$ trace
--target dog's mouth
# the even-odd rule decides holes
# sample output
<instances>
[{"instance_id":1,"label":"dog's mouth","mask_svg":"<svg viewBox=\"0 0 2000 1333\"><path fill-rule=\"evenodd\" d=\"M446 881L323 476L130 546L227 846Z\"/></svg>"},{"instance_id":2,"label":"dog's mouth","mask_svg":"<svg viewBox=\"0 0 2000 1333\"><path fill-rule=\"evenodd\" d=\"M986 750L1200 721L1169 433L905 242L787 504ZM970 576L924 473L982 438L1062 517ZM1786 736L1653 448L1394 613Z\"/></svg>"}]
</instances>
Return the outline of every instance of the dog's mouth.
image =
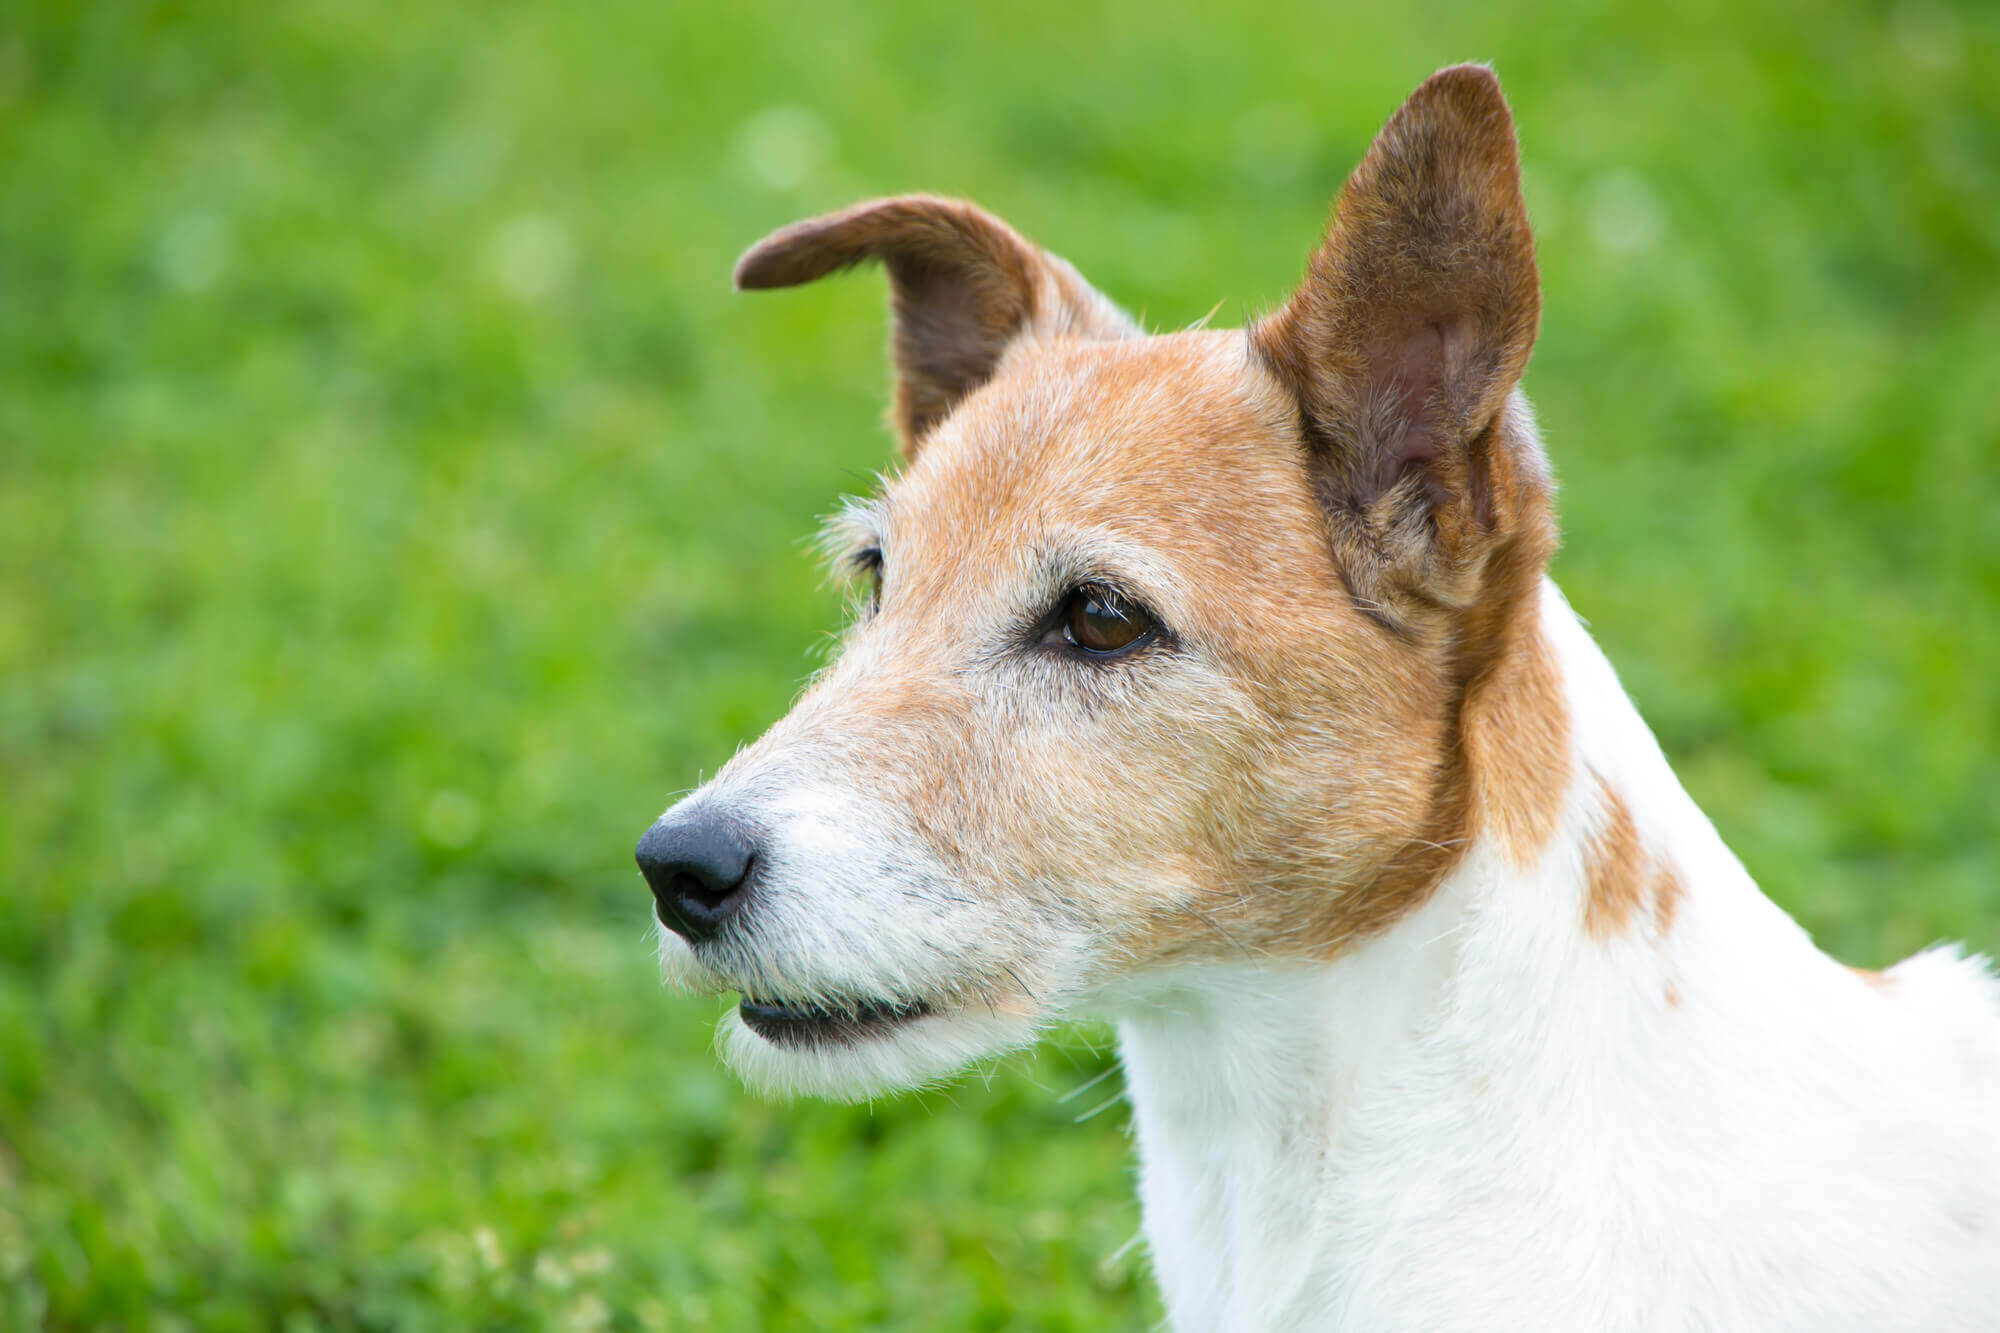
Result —
<instances>
[{"instance_id":1,"label":"dog's mouth","mask_svg":"<svg viewBox=\"0 0 2000 1333\"><path fill-rule=\"evenodd\" d=\"M931 1013L930 1007L922 1002L902 1003L887 1001L865 1001L850 1009L834 1009L813 1005L799 1005L764 1002L745 995L738 1006L744 1024L764 1039L783 1046L853 1045L869 1037L876 1037Z\"/></svg>"}]
</instances>

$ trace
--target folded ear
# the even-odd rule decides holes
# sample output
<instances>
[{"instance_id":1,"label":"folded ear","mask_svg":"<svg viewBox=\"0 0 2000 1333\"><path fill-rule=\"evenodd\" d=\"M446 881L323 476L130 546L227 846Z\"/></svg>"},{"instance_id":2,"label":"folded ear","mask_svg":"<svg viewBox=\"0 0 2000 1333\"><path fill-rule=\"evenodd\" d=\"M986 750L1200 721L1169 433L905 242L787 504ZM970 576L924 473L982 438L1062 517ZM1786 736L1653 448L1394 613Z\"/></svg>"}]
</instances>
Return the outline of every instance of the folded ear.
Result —
<instances>
[{"instance_id":1,"label":"folded ear","mask_svg":"<svg viewBox=\"0 0 2000 1333\"><path fill-rule=\"evenodd\" d=\"M905 457L971 391L986 381L1009 346L1025 335L1115 339L1137 334L1135 324L1064 261L1035 247L998 219L967 203L929 196L911 195L872 201L786 227L757 243L738 260L734 279L739 290L795 286L874 258L883 262L890 279L896 385L892 416Z\"/></svg>"},{"instance_id":2,"label":"folded ear","mask_svg":"<svg viewBox=\"0 0 2000 1333\"><path fill-rule=\"evenodd\" d=\"M1344 568L1363 599L1384 604L1406 594L1458 603L1470 589L1449 586L1478 555L1479 538L1493 536L1520 481L1532 481L1546 501L1538 446L1502 430L1503 409L1528 360L1538 325L1539 297L1531 234L1520 193L1516 143L1510 113L1491 70L1471 65L1443 69L1420 86L1386 124L1338 196L1329 232L1292 299L1251 331L1254 344L1299 402L1315 473Z\"/></svg>"}]
</instances>

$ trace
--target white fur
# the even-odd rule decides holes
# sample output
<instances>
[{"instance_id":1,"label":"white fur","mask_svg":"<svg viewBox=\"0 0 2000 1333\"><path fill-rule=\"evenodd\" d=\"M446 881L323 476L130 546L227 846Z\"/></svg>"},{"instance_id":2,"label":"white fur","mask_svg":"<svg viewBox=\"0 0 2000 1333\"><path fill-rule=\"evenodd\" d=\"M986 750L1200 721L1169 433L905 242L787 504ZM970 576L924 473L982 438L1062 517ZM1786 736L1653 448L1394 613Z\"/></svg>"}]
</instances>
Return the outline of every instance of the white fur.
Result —
<instances>
[{"instance_id":1,"label":"white fur","mask_svg":"<svg viewBox=\"0 0 2000 1333\"><path fill-rule=\"evenodd\" d=\"M1578 775L1560 832L1528 874L1478 844L1425 907L1332 965L1220 965L1152 979L1103 998L1118 1017L1138 1134L1146 1231L1174 1327L1180 1330L1352 1329L1744 1329L1963 1330L2000 1328L2000 989L1982 965L1936 950L1906 961L1873 985L1816 951L1801 929L1764 898L1677 781L1601 654L1550 583L1542 613L1567 686ZM1605 943L1581 930L1585 841L1601 814L1588 766L1625 802L1648 845L1672 858L1686 892L1663 939L1644 923Z\"/></svg>"}]
</instances>

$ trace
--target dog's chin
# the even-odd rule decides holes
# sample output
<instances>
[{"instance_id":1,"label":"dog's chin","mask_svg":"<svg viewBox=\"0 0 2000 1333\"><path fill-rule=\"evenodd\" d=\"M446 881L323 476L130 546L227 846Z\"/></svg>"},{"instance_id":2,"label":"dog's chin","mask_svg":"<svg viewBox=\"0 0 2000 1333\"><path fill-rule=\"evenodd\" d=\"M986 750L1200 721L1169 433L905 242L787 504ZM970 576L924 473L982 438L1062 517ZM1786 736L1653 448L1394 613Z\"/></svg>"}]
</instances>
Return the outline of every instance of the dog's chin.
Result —
<instances>
[{"instance_id":1,"label":"dog's chin","mask_svg":"<svg viewBox=\"0 0 2000 1333\"><path fill-rule=\"evenodd\" d=\"M777 1099L805 1096L855 1102L936 1084L974 1062L1032 1045L1046 1018L1040 1006L1017 995L965 1002L878 1001L835 1008L753 994L740 979L710 966L680 938L663 929L657 933L662 979L671 988L698 993L740 992L743 1000L717 1024L717 1043L722 1058L752 1091ZM817 989L849 991L862 980L849 977ZM965 983L933 978L948 993Z\"/></svg>"},{"instance_id":2,"label":"dog's chin","mask_svg":"<svg viewBox=\"0 0 2000 1333\"><path fill-rule=\"evenodd\" d=\"M788 1011L751 1001L726 1014L717 1031L723 1059L753 1091L775 1098L810 1096L840 1101L857 1101L938 1083L974 1061L1026 1046L1034 1040L1037 1028L1031 1017L987 1010L940 1010L928 1007L882 1008L834 1018L809 1011Z\"/></svg>"}]
</instances>

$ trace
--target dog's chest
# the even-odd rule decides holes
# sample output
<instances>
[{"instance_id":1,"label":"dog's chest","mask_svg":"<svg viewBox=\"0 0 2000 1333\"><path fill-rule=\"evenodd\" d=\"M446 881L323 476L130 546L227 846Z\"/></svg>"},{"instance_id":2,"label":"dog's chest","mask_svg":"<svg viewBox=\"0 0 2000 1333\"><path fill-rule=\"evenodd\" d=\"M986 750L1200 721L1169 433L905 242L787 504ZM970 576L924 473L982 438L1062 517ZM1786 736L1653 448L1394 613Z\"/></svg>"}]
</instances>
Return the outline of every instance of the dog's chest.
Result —
<instances>
[{"instance_id":1,"label":"dog's chest","mask_svg":"<svg viewBox=\"0 0 2000 1333\"><path fill-rule=\"evenodd\" d=\"M1993 1151L1985 1132L1927 1108L1950 1099L1866 1082L1867 1068L1898 1068L1885 1050L1842 1062L1857 1028L1724 1049L1748 1022L1740 1013L1671 1011L1662 1021L1684 1037L1600 1019L1615 1011L1610 995L1569 994L1553 1020L1534 1022L1525 989L1514 1004L1457 1005L1454 1019L1426 1023L1365 976L1378 1002L1322 989L1312 998L1349 1018L1347 1046L1309 1050L1270 1017L1307 997L1268 989L1260 1002L1178 1006L1171 1021L1124 1023L1120 1033L1139 1146L1146 1235L1173 1327L1180 1333L1293 1329L1676 1329L1680 1328L1987 1329L2000 1288L2000 1233L1989 1229ZM1823 1109L1809 1126L1783 1114L1819 1091ZM1422 969L1420 954L1399 952L1392 966L1407 981ZM1630 1035L1622 1056L1606 1042L1613 1031ZM1830 1082L1852 1106L1823 1097Z\"/></svg>"}]
</instances>

